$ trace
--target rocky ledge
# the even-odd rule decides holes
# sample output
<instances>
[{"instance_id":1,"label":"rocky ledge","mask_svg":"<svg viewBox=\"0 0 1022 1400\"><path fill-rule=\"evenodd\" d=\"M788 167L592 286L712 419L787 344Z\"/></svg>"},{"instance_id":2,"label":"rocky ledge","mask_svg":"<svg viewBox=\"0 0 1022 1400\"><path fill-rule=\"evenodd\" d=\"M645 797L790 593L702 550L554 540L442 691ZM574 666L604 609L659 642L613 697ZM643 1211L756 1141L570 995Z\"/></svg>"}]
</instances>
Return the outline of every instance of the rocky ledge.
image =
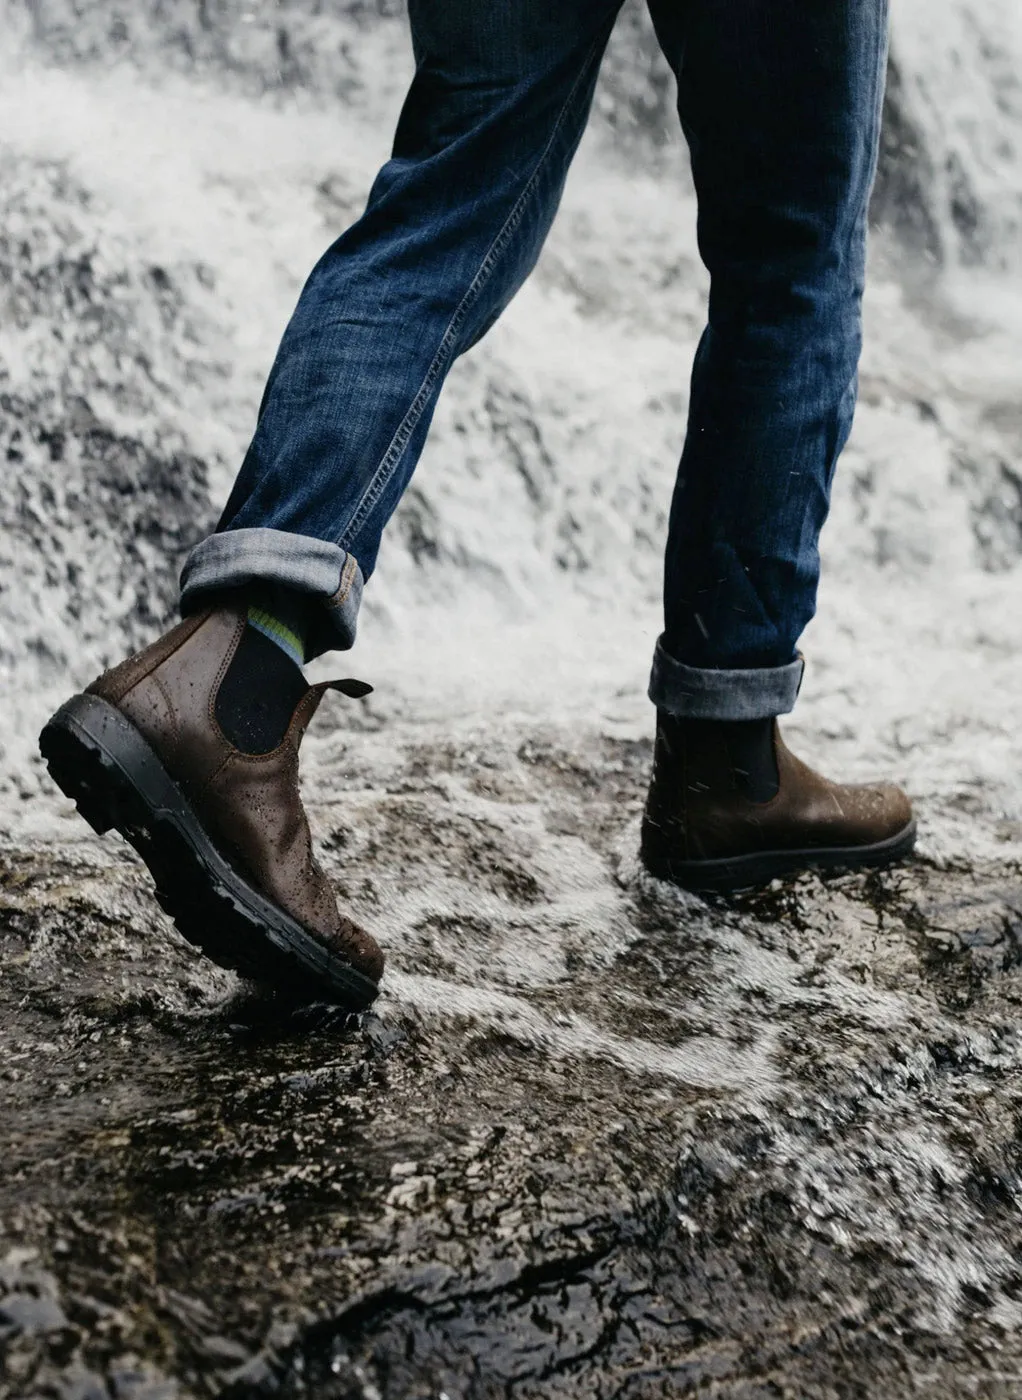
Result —
<instances>
[{"instance_id":1,"label":"rocky ledge","mask_svg":"<svg viewBox=\"0 0 1022 1400\"><path fill-rule=\"evenodd\" d=\"M646 744L549 728L487 736L402 725L315 740L313 822L340 890L389 944L388 988L374 1014L352 1022L324 1005L288 1006L208 965L167 926L128 847L88 837L54 800L53 839L8 844L0 854L0 1137L0 1396L88 1400L270 1395L399 1400L553 1397L1017 1395L1022 1365L1022 1219L1018 1210L1022 1098L1022 885L1011 861L943 869L924 859L883 874L806 877L725 904L685 897L642 876L631 853L649 754Z\"/></svg>"}]
</instances>

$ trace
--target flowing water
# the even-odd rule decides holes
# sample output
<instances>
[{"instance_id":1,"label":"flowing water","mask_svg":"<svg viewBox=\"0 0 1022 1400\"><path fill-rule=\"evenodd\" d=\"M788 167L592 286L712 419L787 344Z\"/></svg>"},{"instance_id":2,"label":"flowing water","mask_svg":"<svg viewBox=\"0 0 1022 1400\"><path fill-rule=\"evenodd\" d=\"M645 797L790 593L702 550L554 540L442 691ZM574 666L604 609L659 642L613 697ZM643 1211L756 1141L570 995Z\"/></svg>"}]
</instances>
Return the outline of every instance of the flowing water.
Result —
<instances>
[{"instance_id":1,"label":"flowing water","mask_svg":"<svg viewBox=\"0 0 1022 1400\"><path fill-rule=\"evenodd\" d=\"M658 625L659 558L705 292L684 153L670 121L670 87L640 11L627 8L609 54L592 124L540 267L501 322L452 373L422 465L387 537L348 669L376 684L370 700L324 705L302 769L316 834L343 899L385 944L389 969L376 1013L353 1025L323 1007L288 1008L205 963L165 923L128 848L93 838L50 787L33 741L51 707L171 617L179 560L213 520L246 441L270 356L306 270L356 212L387 146L410 62L398 4L9 0L0 7L0 682L1 940L0 1396L301 1395L363 1397L1022 1395L1022 1051L1015 1009L1022 999L1022 257L1022 17L1015 0L904 0L896 7L859 414L838 478L806 686L787 732L805 756L850 779L888 773L908 785L922 820L918 861L883 875L802 878L724 905L677 894L640 873L634 852L651 746L645 671Z\"/></svg>"}]
</instances>

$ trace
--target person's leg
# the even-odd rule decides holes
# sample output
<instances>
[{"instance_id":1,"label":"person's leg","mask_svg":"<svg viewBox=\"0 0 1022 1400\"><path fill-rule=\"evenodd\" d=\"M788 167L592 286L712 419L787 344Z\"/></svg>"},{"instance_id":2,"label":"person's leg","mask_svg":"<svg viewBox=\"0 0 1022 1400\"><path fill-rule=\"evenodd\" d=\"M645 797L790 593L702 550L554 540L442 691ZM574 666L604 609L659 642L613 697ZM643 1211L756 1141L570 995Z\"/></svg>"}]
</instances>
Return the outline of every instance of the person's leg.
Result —
<instances>
[{"instance_id":1,"label":"person's leg","mask_svg":"<svg viewBox=\"0 0 1022 1400\"><path fill-rule=\"evenodd\" d=\"M326 604L314 610L310 650L351 644L363 584L374 568L382 532L415 468L444 378L454 359L484 334L532 269L556 210L569 164L586 122L599 64L620 0L508 0L494 7L464 0L412 0L409 9L417 69L398 127L392 156L373 186L365 213L323 256L306 285L272 367L256 432L216 533L193 550L182 575L184 608L198 607L210 592L261 578L289 586Z\"/></svg>"},{"instance_id":2,"label":"person's leg","mask_svg":"<svg viewBox=\"0 0 1022 1400\"><path fill-rule=\"evenodd\" d=\"M680 117L688 140L697 195L699 246L711 276L708 323L695 358L688 429L671 510L665 566L665 628L653 671L653 699L667 710L708 718L757 718L791 709L801 673L796 642L814 612L819 563L817 540L827 513L833 468L850 429L855 400L868 199L875 168L886 56L887 0L650 0L662 46L677 75Z\"/></svg>"},{"instance_id":3,"label":"person's leg","mask_svg":"<svg viewBox=\"0 0 1022 1400\"><path fill-rule=\"evenodd\" d=\"M311 654L352 643L361 587L375 563L380 537L416 462L444 376L455 357L485 333L535 263L586 119L599 62L620 0L504 0L494 7L465 0L410 0L417 69L389 161L374 184L366 213L325 255L309 278L272 370L255 436L217 533L192 552L182 578L185 622L72 698L45 726L40 743L52 775L98 832L115 826L138 848L181 931L219 961L278 984L294 981L357 1008L372 1000L384 961L373 939L340 913L332 887L316 861L297 785L298 745L324 688L307 687L299 665ZM355 697L368 688L344 681L338 687Z\"/></svg>"},{"instance_id":4,"label":"person's leg","mask_svg":"<svg viewBox=\"0 0 1022 1400\"><path fill-rule=\"evenodd\" d=\"M833 468L850 430L855 400L868 200L878 145L887 39L887 0L649 0L658 36L677 77L681 121L688 140L699 207L698 244L711 276L708 322L695 358L687 436L671 507L664 582L665 625L654 659L649 695L658 708L653 777L643 825L642 850L647 869L695 889L729 889L808 865L881 864L910 850L915 831L907 798L890 785L857 789L828 782L798 762L780 740L775 717L793 708L803 669L796 642L814 611L819 568L818 537L827 513Z\"/></svg>"}]
</instances>

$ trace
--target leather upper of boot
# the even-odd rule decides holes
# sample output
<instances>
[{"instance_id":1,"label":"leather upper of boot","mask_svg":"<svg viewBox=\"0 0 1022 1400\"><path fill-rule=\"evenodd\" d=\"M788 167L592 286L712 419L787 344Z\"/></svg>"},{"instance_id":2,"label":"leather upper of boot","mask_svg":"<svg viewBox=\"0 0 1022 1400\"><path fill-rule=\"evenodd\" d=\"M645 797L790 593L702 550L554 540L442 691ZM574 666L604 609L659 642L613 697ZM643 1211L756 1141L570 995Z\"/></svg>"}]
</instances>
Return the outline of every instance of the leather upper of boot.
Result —
<instances>
[{"instance_id":1,"label":"leather upper of boot","mask_svg":"<svg viewBox=\"0 0 1022 1400\"><path fill-rule=\"evenodd\" d=\"M361 972L378 981L383 969L383 954L371 936L339 912L332 887L314 856L308 821L298 788L299 745L322 696L322 687L310 687L298 703L282 743L269 753L249 755L232 746L215 721L216 695L246 627L246 609L239 606L210 609L186 619L151 646L102 675L87 690L114 705L139 729L181 788L217 849L251 884Z\"/></svg>"},{"instance_id":2,"label":"leather upper of boot","mask_svg":"<svg viewBox=\"0 0 1022 1400\"><path fill-rule=\"evenodd\" d=\"M849 785L831 782L800 761L786 746L775 721L773 739L779 780L776 795L766 802L754 802L744 793L741 773L736 771L723 732L708 743L701 729L699 744L686 737L685 725L659 717L652 778L645 811L643 838L647 850L653 846L682 860L716 860L764 851L869 846L899 835L912 820L912 807L905 793L894 784Z\"/></svg>"}]
</instances>

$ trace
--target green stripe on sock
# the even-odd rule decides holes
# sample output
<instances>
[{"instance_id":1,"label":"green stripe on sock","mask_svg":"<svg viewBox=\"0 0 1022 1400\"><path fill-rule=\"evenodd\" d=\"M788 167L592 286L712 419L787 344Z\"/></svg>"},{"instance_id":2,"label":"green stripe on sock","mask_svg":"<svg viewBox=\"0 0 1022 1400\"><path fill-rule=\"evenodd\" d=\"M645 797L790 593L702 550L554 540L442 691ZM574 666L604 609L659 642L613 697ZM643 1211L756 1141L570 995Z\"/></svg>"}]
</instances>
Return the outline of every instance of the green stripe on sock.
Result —
<instances>
[{"instance_id":1,"label":"green stripe on sock","mask_svg":"<svg viewBox=\"0 0 1022 1400\"><path fill-rule=\"evenodd\" d=\"M251 605L248 610L247 620L249 624L277 645L299 666L304 665L304 641L293 629L264 609Z\"/></svg>"}]
</instances>

